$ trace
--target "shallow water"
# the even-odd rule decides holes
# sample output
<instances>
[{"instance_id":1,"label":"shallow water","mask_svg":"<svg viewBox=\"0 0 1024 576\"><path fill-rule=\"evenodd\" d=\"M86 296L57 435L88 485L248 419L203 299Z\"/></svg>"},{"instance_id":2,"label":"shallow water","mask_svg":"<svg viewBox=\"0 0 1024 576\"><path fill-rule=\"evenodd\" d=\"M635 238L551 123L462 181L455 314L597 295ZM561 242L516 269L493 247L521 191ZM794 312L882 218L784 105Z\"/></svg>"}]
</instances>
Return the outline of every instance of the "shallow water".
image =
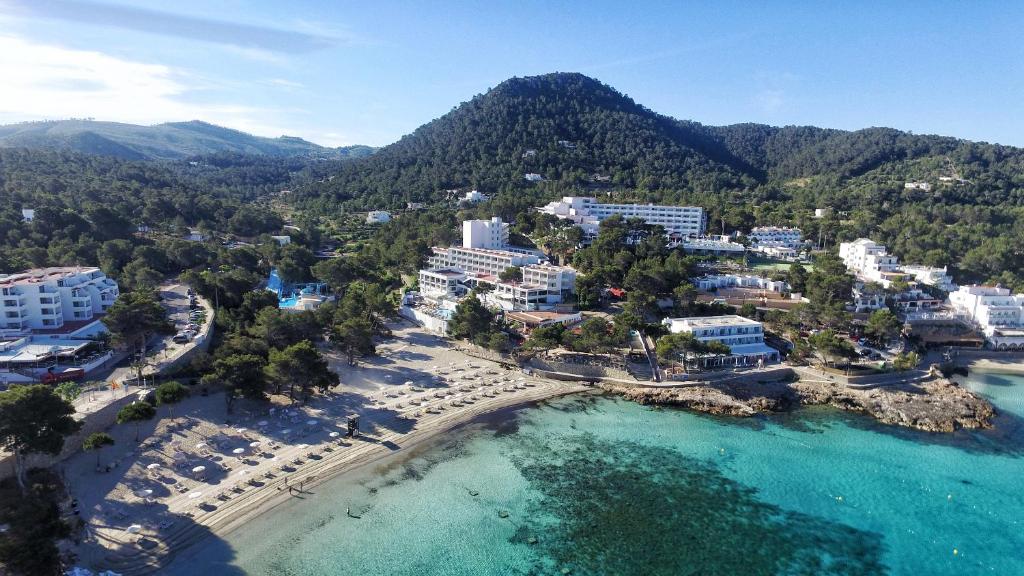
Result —
<instances>
[{"instance_id":1,"label":"shallow water","mask_svg":"<svg viewBox=\"0 0 1024 576\"><path fill-rule=\"evenodd\" d=\"M648 574L1024 574L1024 391L1024 378L976 374L964 383L993 400L1000 412L997 431L934 435L883 427L863 417L815 407L784 416L748 420L720 419L674 410L650 409L619 400L593 396L570 396L533 408L503 413L455 432L412 457L404 455L378 468L340 477L318 488L316 495L275 510L229 536L228 543L208 543L178 560L168 573L247 574L251 575L392 574Z\"/></svg>"}]
</instances>

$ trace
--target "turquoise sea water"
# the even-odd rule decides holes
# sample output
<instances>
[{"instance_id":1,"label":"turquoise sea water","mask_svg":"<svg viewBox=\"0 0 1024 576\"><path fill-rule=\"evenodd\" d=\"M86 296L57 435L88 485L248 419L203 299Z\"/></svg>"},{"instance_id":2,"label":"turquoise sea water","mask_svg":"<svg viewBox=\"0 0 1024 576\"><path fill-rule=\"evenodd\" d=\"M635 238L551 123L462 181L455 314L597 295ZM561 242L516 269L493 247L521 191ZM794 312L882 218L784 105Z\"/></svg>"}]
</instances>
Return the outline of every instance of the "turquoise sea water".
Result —
<instances>
[{"instance_id":1,"label":"turquoise sea water","mask_svg":"<svg viewBox=\"0 0 1024 576\"><path fill-rule=\"evenodd\" d=\"M180 558L167 573L274 575L310 576L328 574L495 574L905 574L909 575L1024 574L1024 378L974 374L964 383L992 400L1000 411L997 431L933 435L880 426L867 418L819 408L754 420L720 419L667 409L652 409L605 397L575 396L496 416L455 432L413 455L397 456L383 466L338 478L318 488L317 494L269 513L220 542L212 541Z\"/></svg>"}]
</instances>

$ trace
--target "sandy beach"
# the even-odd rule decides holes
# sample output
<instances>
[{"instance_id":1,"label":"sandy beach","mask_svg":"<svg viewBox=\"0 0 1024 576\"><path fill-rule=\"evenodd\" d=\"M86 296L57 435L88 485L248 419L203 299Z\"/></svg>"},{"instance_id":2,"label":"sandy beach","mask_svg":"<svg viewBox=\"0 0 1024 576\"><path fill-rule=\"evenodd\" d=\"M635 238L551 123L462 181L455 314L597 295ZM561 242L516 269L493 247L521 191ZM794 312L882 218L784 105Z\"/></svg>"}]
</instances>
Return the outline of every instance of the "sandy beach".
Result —
<instances>
[{"instance_id":1,"label":"sandy beach","mask_svg":"<svg viewBox=\"0 0 1024 576\"><path fill-rule=\"evenodd\" d=\"M395 337L379 348L380 355L352 367L342 357L330 358L343 383L338 388L305 404L290 404L286 397L274 397L269 404L237 402L229 416L223 395L195 396L172 408L159 407L157 420L142 425L137 443L135 425L119 425L110 431L117 443L100 454L101 471L97 471L95 454L76 454L61 469L81 512L83 540L74 548L79 565L96 570L112 570L126 575L154 573L194 542L224 534L294 497L314 497L308 490L336 475L371 463L400 450L410 448L487 413L560 395L588 390L580 384L542 379L452 350L445 341L408 324L394 325ZM346 439L348 416L359 415L361 435Z\"/></svg>"}]
</instances>

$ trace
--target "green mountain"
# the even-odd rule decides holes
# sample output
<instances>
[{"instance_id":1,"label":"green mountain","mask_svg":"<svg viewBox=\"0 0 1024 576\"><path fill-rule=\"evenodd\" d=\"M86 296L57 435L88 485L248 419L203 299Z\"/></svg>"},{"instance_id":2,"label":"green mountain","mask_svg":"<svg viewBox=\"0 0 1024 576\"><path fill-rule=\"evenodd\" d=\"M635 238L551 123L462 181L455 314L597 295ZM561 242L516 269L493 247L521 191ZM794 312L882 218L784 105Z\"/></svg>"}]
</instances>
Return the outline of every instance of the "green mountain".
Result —
<instances>
[{"instance_id":1,"label":"green mountain","mask_svg":"<svg viewBox=\"0 0 1024 576\"><path fill-rule=\"evenodd\" d=\"M167 123L149 126L87 120L64 120L60 121L31 122L0 126L0 147L21 147L33 149L55 149L118 157L131 160L178 159L194 156L225 152L274 156L305 156L323 158L355 158L372 154L373 149L365 146L326 148L295 137L265 138L199 121Z\"/></svg>"},{"instance_id":2,"label":"green mountain","mask_svg":"<svg viewBox=\"0 0 1024 576\"><path fill-rule=\"evenodd\" d=\"M824 202L845 210L858 198L847 193L867 185L883 188L886 198L903 199L905 181L922 180L936 184L928 201L993 204L1024 201L1024 150L945 137L916 135L882 127L850 131L795 126L779 127L751 124L714 127L657 114L601 82L580 74L560 73L508 80L368 157L342 166L333 176L302 189L308 205L329 209L340 204L355 207L401 206L405 201L440 200L447 189L473 187L490 194L503 191L550 196L573 191L615 190L624 196L651 201L696 201L725 192L757 198L778 197L780 190L798 185L794 195L807 203ZM527 182L526 173L540 174L546 182ZM910 199L922 199L915 190Z\"/></svg>"}]
</instances>

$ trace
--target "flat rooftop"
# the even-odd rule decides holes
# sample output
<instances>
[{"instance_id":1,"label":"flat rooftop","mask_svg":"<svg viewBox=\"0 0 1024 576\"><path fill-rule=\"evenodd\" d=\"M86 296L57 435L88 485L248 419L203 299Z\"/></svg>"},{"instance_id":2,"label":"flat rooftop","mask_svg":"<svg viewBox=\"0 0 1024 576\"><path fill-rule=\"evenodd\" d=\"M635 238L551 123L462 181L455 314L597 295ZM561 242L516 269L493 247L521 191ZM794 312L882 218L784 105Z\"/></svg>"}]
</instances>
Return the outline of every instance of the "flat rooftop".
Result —
<instances>
[{"instance_id":1,"label":"flat rooftop","mask_svg":"<svg viewBox=\"0 0 1024 576\"><path fill-rule=\"evenodd\" d=\"M543 322L554 321L560 321L576 319L581 317L579 313L563 313L551 311L535 311L525 312L520 311L516 312L506 312L505 317L529 324L539 324Z\"/></svg>"},{"instance_id":2,"label":"flat rooftop","mask_svg":"<svg viewBox=\"0 0 1024 576\"><path fill-rule=\"evenodd\" d=\"M74 267L52 267L31 269L7 275L0 275L0 285L8 285L24 283L35 283L56 280L69 276L81 273L99 271L99 268L92 266L76 266Z\"/></svg>"},{"instance_id":3,"label":"flat rooftop","mask_svg":"<svg viewBox=\"0 0 1024 576\"><path fill-rule=\"evenodd\" d=\"M423 272L436 275L443 276L450 278L458 278L466 276L464 272L451 268L439 268L437 269L431 269L421 270Z\"/></svg>"},{"instance_id":4,"label":"flat rooftop","mask_svg":"<svg viewBox=\"0 0 1024 576\"><path fill-rule=\"evenodd\" d=\"M750 326L760 326L762 323L737 315L723 315L719 316L697 317L673 318L666 318L668 322L684 324L694 328L705 328L731 326L743 325Z\"/></svg>"}]
</instances>

